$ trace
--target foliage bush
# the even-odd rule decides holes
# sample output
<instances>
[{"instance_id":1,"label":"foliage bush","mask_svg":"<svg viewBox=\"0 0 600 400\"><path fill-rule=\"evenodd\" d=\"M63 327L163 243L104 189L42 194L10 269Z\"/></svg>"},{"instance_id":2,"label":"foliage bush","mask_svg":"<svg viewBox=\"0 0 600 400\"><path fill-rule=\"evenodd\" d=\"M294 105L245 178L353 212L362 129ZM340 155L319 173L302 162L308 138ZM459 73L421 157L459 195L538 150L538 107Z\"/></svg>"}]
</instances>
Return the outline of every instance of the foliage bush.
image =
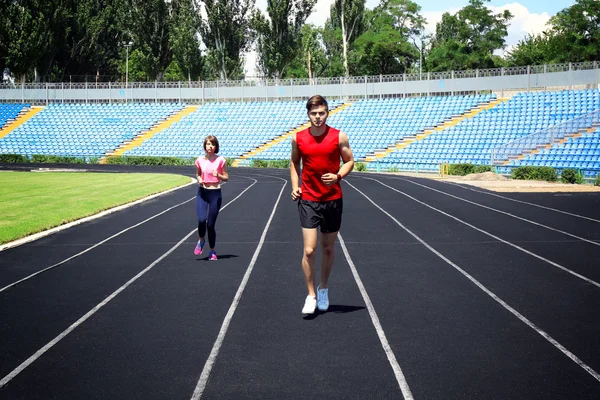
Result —
<instances>
[{"instance_id":1,"label":"foliage bush","mask_svg":"<svg viewBox=\"0 0 600 400\"><path fill-rule=\"evenodd\" d=\"M25 163L29 162L29 161L28 157L17 154L0 154L0 163Z\"/></svg>"},{"instance_id":2,"label":"foliage bush","mask_svg":"<svg viewBox=\"0 0 600 400\"><path fill-rule=\"evenodd\" d=\"M356 162L354 168L356 171L363 172L367 170L367 167L365 163L361 162Z\"/></svg>"},{"instance_id":3,"label":"foliage bush","mask_svg":"<svg viewBox=\"0 0 600 400\"><path fill-rule=\"evenodd\" d=\"M82 157L62 156L46 155L42 155L36 154L31 156L30 162L35 163L49 163L78 164L82 164L86 163L86 159Z\"/></svg>"},{"instance_id":4,"label":"foliage bush","mask_svg":"<svg viewBox=\"0 0 600 400\"><path fill-rule=\"evenodd\" d=\"M594 185L596 186L600 186L600 175L597 175L595 181Z\"/></svg>"},{"instance_id":5,"label":"foliage bush","mask_svg":"<svg viewBox=\"0 0 600 400\"><path fill-rule=\"evenodd\" d=\"M41 163L82 164L89 163L87 164L98 163L98 157L81 157L63 156L45 155L35 154L30 156L26 156L17 154L0 154L0 163Z\"/></svg>"},{"instance_id":6,"label":"foliage bush","mask_svg":"<svg viewBox=\"0 0 600 400\"><path fill-rule=\"evenodd\" d=\"M253 168L267 168L268 166L268 162L267 160L257 159L252 159L250 165Z\"/></svg>"},{"instance_id":7,"label":"foliage bush","mask_svg":"<svg viewBox=\"0 0 600 400\"><path fill-rule=\"evenodd\" d=\"M278 160L268 160L256 159L252 159L250 165L251 167L256 168L280 168L284 169L290 167L290 159Z\"/></svg>"},{"instance_id":8,"label":"foliage bush","mask_svg":"<svg viewBox=\"0 0 600 400\"><path fill-rule=\"evenodd\" d=\"M564 169L561 173L560 178L563 183L576 184L582 184L583 182L583 176L580 172L575 169L567 168L569 169Z\"/></svg>"},{"instance_id":9,"label":"foliage bush","mask_svg":"<svg viewBox=\"0 0 600 400\"><path fill-rule=\"evenodd\" d=\"M463 176L474 173L480 173L492 171L492 167L487 165L479 165L468 163L462 163L460 164L450 164L448 167L448 175L454 175Z\"/></svg>"},{"instance_id":10,"label":"foliage bush","mask_svg":"<svg viewBox=\"0 0 600 400\"><path fill-rule=\"evenodd\" d=\"M189 166L194 164L194 158L163 157L144 156L113 156L107 157L106 162L108 164L137 165L147 165L145 166L159 165L163 166L168 165L185 166Z\"/></svg>"},{"instance_id":11,"label":"foliage bush","mask_svg":"<svg viewBox=\"0 0 600 400\"><path fill-rule=\"evenodd\" d=\"M290 161L289 159L286 159L282 160L274 160L269 162L269 167L272 168L281 168L285 169L290 167Z\"/></svg>"},{"instance_id":12,"label":"foliage bush","mask_svg":"<svg viewBox=\"0 0 600 400\"><path fill-rule=\"evenodd\" d=\"M555 169L551 167L541 166L519 166L521 167L514 168L511 172L511 179L528 180L541 180L545 181L554 182L558 180L558 175Z\"/></svg>"}]
</instances>

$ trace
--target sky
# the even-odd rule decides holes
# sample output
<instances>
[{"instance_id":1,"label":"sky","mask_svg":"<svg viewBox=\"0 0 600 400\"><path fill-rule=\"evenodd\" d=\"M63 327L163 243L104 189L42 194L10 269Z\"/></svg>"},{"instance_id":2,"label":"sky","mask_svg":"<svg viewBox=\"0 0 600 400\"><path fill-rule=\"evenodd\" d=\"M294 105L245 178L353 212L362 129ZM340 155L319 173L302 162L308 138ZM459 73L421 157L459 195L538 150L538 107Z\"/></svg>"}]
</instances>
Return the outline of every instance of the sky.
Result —
<instances>
[{"instance_id":1,"label":"sky","mask_svg":"<svg viewBox=\"0 0 600 400\"><path fill-rule=\"evenodd\" d=\"M508 9L514 16L508 28L508 35L506 39L507 50L514 46L528 34L538 34L547 28L547 21L558 12L574 4L576 0L522 0L516 1L496 0L485 3L495 14ZM427 19L426 33L434 33L436 24L444 12L455 13L468 4L468 0L412 0L421 6L421 14ZM307 22L322 27L329 15L329 11L333 0L318 0L314 10ZM253 52L246 55L246 76L256 76L255 69L256 54ZM266 8L267 0L256 0L256 6L266 14ZM371 9L379 4L381 0L366 0L366 8Z\"/></svg>"}]
</instances>

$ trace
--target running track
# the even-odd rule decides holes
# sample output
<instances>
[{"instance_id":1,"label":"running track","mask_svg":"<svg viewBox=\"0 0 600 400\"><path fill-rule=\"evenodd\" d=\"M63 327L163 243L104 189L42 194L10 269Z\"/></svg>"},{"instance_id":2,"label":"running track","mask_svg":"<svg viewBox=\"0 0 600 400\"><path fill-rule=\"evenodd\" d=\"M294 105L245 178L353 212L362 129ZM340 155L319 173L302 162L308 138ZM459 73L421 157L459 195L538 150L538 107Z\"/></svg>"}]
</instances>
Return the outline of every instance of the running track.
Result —
<instances>
[{"instance_id":1,"label":"running track","mask_svg":"<svg viewBox=\"0 0 600 400\"><path fill-rule=\"evenodd\" d=\"M287 170L232 169L230 182L223 187L224 206L217 223L219 262L207 262L207 253L194 257L195 232L194 185L0 253L0 399L416 399L599 399L600 391L600 198L599 194L499 194L424 179L354 173L342 183L345 197L343 226L336 244L336 260L330 284L331 310L305 318L300 314L305 295L300 266L301 234ZM162 169L189 174L189 169Z\"/></svg>"}]
</instances>

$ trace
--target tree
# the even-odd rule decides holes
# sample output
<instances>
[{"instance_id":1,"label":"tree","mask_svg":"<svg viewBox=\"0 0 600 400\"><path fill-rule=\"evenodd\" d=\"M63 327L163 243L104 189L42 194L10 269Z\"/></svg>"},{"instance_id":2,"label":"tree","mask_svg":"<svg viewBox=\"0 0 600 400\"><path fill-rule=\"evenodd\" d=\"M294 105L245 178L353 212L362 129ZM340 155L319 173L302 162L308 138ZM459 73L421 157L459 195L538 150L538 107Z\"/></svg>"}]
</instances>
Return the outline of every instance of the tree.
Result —
<instances>
[{"instance_id":1,"label":"tree","mask_svg":"<svg viewBox=\"0 0 600 400\"><path fill-rule=\"evenodd\" d=\"M171 17L169 5L165 0L128 0L129 20L128 26L129 35L123 37L124 41L128 41L128 36L133 40L133 47L139 50L141 64L145 72L150 80L162 80L164 76L165 71L171 62L172 58L172 50L169 44L170 39Z\"/></svg>"},{"instance_id":2,"label":"tree","mask_svg":"<svg viewBox=\"0 0 600 400\"><path fill-rule=\"evenodd\" d=\"M328 69L327 67L326 75L330 77L337 77L345 75L344 59L342 55L343 51L341 28L334 29L332 21L330 17L326 22L322 34L322 39L325 49L325 55L327 59ZM348 64L350 69L351 64L349 59Z\"/></svg>"},{"instance_id":3,"label":"tree","mask_svg":"<svg viewBox=\"0 0 600 400\"><path fill-rule=\"evenodd\" d=\"M554 57L551 53L549 43L551 36L546 33L538 35L528 35L515 46L507 55L507 62L509 66L516 66L539 65L552 61Z\"/></svg>"},{"instance_id":4,"label":"tree","mask_svg":"<svg viewBox=\"0 0 600 400\"><path fill-rule=\"evenodd\" d=\"M120 51L119 44L124 32L121 27L121 16L125 11L125 2L121 0L80 0L75 14L73 34L70 41L70 63L76 63L82 74L96 73L98 75L113 75L118 71L118 67Z\"/></svg>"},{"instance_id":5,"label":"tree","mask_svg":"<svg viewBox=\"0 0 600 400\"><path fill-rule=\"evenodd\" d=\"M405 40L399 32L391 27L381 29L379 32L367 31L356 40L355 45L360 58L356 64L357 68L356 73L363 75L398 74L405 72L408 67L413 60L418 58L418 52L414 45Z\"/></svg>"},{"instance_id":6,"label":"tree","mask_svg":"<svg viewBox=\"0 0 600 400\"><path fill-rule=\"evenodd\" d=\"M308 78L312 81L313 78L321 76L328 70L329 62L325 53L325 49L323 43L323 28L319 28L312 24L305 24L301 30L301 45L294 59L287 70L286 75L297 78Z\"/></svg>"},{"instance_id":7,"label":"tree","mask_svg":"<svg viewBox=\"0 0 600 400\"><path fill-rule=\"evenodd\" d=\"M368 26L375 30L379 30L383 27L389 26L397 30L404 39L408 40L413 37L417 37L422 33L426 21L424 17L419 14L422 7L410 0L383 0L380 5L373 10L372 19Z\"/></svg>"},{"instance_id":8,"label":"tree","mask_svg":"<svg viewBox=\"0 0 600 400\"><path fill-rule=\"evenodd\" d=\"M494 14L484 5L484 1L489 2L489 0L470 0L469 4L454 15L445 12L442 17L442 21L437 24L431 51L428 57L427 64L432 71L451 70L457 70L471 68L488 68L502 65L503 61L500 56L494 55L495 51L505 48L505 39L507 35L507 27L512 15L507 9L502 13Z\"/></svg>"},{"instance_id":9,"label":"tree","mask_svg":"<svg viewBox=\"0 0 600 400\"><path fill-rule=\"evenodd\" d=\"M189 80L199 78L202 74L202 57L200 49L200 42L198 37L199 17L195 9L193 0L172 0L172 25L170 39L170 44L173 51L173 55L178 67L176 71L180 72Z\"/></svg>"},{"instance_id":10,"label":"tree","mask_svg":"<svg viewBox=\"0 0 600 400\"><path fill-rule=\"evenodd\" d=\"M341 29L343 59L345 76L349 77L348 50L351 45L364 30L363 24L363 20L365 9L365 0L334 0L331 8L330 17L332 29Z\"/></svg>"},{"instance_id":11,"label":"tree","mask_svg":"<svg viewBox=\"0 0 600 400\"><path fill-rule=\"evenodd\" d=\"M52 17L52 10L46 6L49 4L42 0L22 0L14 2L12 7L7 9L7 23L6 30L8 38L6 65L16 78L24 80L27 73L33 71L37 79L37 68L49 57L54 39L54 33L50 31L49 21Z\"/></svg>"},{"instance_id":12,"label":"tree","mask_svg":"<svg viewBox=\"0 0 600 400\"><path fill-rule=\"evenodd\" d=\"M310 15L317 0L268 0L267 9L269 20L261 13L257 11L253 16L252 25L256 33L257 40L258 63L259 69L264 75L277 78L285 76L286 69L295 58L301 45L301 31L306 19Z\"/></svg>"},{"instance_id":13,"label":"tree","mask_svg":"<svg viewBox=\"0 0 600 400\"><path fill-rule=\"evenodd\" d=\"M549 46L557 62L568 62L597 61L600 54L600 2L596 0L576 0L575 4L561 11L550 19L550 23L552 26L551 32L552 36L549 40Z\"/></svg>"},{"instance_id":14,"label":"tree","mask_svg":"<svg viewBox=\"0 0 600 400\"><path fill-rule=\"evenodd\" d=\"M243 58L241 53L248 51L253 39L250 30L250 16L254 7L254 0L202 0L207 17L200 21L200 30L203 42L208 50L207 61L220 79L226 80L231 77L243 75Z\"/></svg>"},{"instance_id":15,"label":"tree","mask_svg":"<svg viewBox=\"0 0 600 400\"><path fill-rule=\"evenodd\" d=\"M355 64L354 73L369 75L384 74L396 74L405 72L419 57L419 52L413 40L421 34L424 28L425 20L420 14L420 6L409 0L384 0L379 6L365 14L365 21L366 31L355 41L355 57L357 61Z\"/></svg>"},{"instance_id":16,"label":"tree","mask_svg":"<svg viewBox=\"0 0 600 400\"><path fill-rule=\"evenodd\" d=\"M0 13L0 82L4 81L3 80L6 63L6 59L8 54L9 42L9 25L10 23L9 16L15 12L10 10L16 5L10 0L0 0L0 9L5 11Z\"/></svg>"}]
</instances>

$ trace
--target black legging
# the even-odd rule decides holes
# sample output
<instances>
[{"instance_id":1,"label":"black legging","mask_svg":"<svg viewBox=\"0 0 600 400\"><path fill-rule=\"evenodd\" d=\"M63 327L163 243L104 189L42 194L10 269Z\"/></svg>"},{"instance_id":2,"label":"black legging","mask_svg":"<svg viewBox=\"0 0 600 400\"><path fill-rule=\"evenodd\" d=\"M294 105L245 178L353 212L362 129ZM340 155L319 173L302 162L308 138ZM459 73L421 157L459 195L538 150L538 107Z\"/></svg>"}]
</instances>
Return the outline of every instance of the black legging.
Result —
<instances>
[{"instance_id":1,"label":"black legging","mask_svg":"<svg viewBox=\"0 0 600 400\"><path fill-rule=\"evenodd\" d=\"M215 226L217 217L221 207L222 199L221 189L206 189L202 187L199 187L196 199L196 208L198 219L198 233L200 238L204 237L208 227L208 237L209 245L211 249L215 247L216 239L216 235Z\"/></svg>"}]
</instances>

